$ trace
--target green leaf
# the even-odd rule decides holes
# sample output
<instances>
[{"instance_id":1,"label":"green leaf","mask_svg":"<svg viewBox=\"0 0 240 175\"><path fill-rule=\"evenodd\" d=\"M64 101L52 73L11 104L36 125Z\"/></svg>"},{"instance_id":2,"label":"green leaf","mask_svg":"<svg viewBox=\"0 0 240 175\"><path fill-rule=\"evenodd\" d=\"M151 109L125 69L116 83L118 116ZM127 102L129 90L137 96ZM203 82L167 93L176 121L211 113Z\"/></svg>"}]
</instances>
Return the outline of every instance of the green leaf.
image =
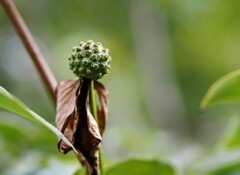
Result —
<instances>
[{"instance_id":1,"label":"green leaf","mask_svg":"<svg viewBox=\"0 0 240 175\"><path fill-rule=\"evenodd\" d=\"M3 140L6 141L10 143L14 144L18 143L17 144L22 141L21 137L23 137L25 133L21 130L21 128L15 126L10 123L4 122L1 121L0 126L0 136L5 139Z\"/></svg>"},{"instance_id":2,"label":"green leaf","mask_svg":"<svg viewBox=\"0 0 240 175\"><path fill-rule=\"evenodd\" d=\"M70 161L62 161L58 159L54 158L51 158L48 162L46 167L41 167L36 171L38 172L33 174L40 175L74 175L74 174L79 167L80 166L79 163ZM32 174L30 173L23 173L26 174ZM85 174L79 174L82 175L87 175Z\"/></svg>"},{"instance_id":3,"label":"green leaf","mask_svg":"<svg viewBox=\"0 0 240 175\"><path fill-rule=\"evenodd\" d=\"M222 77L213 84L209 89L203 99L200 106L203 108L207 107L211 105L218 104L226 102L232 102L239 101L240 99L240 70L239 70L232 72Z\"/></svg>"},{"instance_id":4,"label":"green leaf","mask_svg":"<svg viewBox=\"0 0 240 175\"><path fill-rule=\"evenodd\" d=\"M107 169L107 171L106 175L176 175L176 171L170 164L156 160L150 160L134 159L130 159L113 166Z\"/></svg>"},{"instance_id":5,"label":"green leaf","mask_svg":"<svg viewBox=\"0 0 240 175\"><path fill-rule=\"evenodd\" d=\"M240 132L240 120L239 116L235 116L231 118L226 127L224 130L223 136L222 137L218 145L219 148L224 148L222 149L231 148L240 148L240 136L239 138Z\"/></svg>"},{"instance_id":6,"label":"green leaf","mask_svg":"<svg viewBox=\"0 0 240 175\"><path fill-rule=\"evenodd\" d=\"M12 112L18 114L18 115L23 117L34 122L47 128L55 134L60 138L68 145L73 148L73 149L77 154L77 152L74 147L69 141L58 129L48 122L43 118L32 111L26 106L16 98L14 97L9 93L2 87L0 85L0 108L2 108L4 109Z\"/></svg>"},{"instance_id":7,"label":"green leaf","mask_svg":"<svg viewBox=\"0 0 240 175\"><path fill-rule=\"evenodd\" d=\"M234 149L232 150L227 150L211 154L206 157L202 160L196 163L191 167L190 168L187 174L190 175L228 175L232 174L236 175L240 173L240 149Z\"/></svg>"},{"instance_id":8,"label":"green leaf","mask_svg":"<svg viewBox=\"0 0 240 175\"><path fill-rule=\"evenodd\" d=\"M81 168L77 170L73 175L86 175L87 173L86 174L86 169L85 168Z\"/></svg>"}]
</instances>

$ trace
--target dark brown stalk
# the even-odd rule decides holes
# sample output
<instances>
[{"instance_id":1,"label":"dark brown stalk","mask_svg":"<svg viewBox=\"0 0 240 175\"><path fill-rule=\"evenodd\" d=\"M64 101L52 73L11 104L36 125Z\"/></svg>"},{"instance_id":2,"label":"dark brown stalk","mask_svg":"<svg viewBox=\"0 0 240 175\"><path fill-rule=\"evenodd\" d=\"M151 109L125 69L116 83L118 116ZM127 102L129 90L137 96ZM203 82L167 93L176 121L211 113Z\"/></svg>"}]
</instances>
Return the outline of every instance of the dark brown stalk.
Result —
<instances>
[{"instance_id":1,"label":"dark brown stalk","mask_svg":"<svg viewBox=\"0 0 240 175\"><path fill-rule=\"evenodd\" d=\"M54 76L48 66L43 56L33 38L28 28L25 23L14 4L11 0L0 0L0 2L18 34L20 38L31 58L34 64L44 83L52 98L54 102L56 102L55 95L55 91L57 86L57 82Z\"/></svg>"}]
</instances>

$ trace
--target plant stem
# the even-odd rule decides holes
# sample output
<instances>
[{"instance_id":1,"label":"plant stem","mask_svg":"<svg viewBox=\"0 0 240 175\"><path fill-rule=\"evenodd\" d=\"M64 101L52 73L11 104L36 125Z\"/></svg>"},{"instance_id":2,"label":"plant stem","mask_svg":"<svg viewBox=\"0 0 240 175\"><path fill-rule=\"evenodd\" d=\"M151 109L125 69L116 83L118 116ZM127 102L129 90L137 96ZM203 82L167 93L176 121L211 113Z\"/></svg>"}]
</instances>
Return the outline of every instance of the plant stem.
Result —
<instances>
[{"instance_id":1,"label":"plant stem","mask_svg":"<svg viewBox=\"0 0 240 175\"><path fill-rule=\"evenodd\" d=\"M29 54L45 85L54 102L56 101L55 96L55 91L57 86L57 82L54 76L48 66L43 56L33 38L28 28L25 23L14 4L11 0L0 0L0 2L6 13L13 25L26 49Z\"/></svg>"},{"instance_id":2,"label":"plant stem","mask_svg":"<svg viewBox=\"0 0 240 175\"><path fill-rule=\"evenodd\" d=\"M91 80L90 91L90 109L93 116L97 123L98 125L98 119L96 107L96 103L94 89L94 80ZM99 160L100 174L103 175L104 175L103 163L102 154L102 150L100 145L99 150Z\"/></svg>"},{"instance_id":3,"label":"plant stem","mask_svg":"<svg viewBox=\"0 0 240 175\"><path fill-rule=\"evenodd\" d=\"M103 166L103 157L101 145L100 144L99 151L99 163L101 175L105 175L104 169Z\"/></svg>"},{"instance_id":4,"label":"plant stem","mask_svg":"<svg viewBox=\"0 0 240 175\"><path fill-rule=\"evenodd\" d=\"M91 80L90 85L90 109L93 116L97 123L98 123L98 120L96 106L95 96L94 89L94 80Z\"/></svg>"}]
</instances>

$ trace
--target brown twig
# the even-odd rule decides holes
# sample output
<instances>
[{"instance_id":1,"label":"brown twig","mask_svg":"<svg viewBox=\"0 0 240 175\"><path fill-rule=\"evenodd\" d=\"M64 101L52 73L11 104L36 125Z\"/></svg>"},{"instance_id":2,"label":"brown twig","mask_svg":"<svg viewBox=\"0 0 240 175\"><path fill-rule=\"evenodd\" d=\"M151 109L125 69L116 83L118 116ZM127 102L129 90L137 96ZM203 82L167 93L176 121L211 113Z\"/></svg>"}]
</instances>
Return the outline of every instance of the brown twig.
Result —
<instances>
[{"instance_id":1,"label":"brown twig","mask_svg":"<svg viewBox=\"0 0 240 175\"><path fill-rule=\"evenodd\" d=\"M33 62L39 73L45 85L53 99L54 103L55 101L55 91L57 86L57 82L54 76L48 66L43 56L33 38L28 28L25 23L14 4L11 0L0 0L0 2L2 5L6 13L13 25L18 34L22 41Z\"/></svg>"}]
</instances>

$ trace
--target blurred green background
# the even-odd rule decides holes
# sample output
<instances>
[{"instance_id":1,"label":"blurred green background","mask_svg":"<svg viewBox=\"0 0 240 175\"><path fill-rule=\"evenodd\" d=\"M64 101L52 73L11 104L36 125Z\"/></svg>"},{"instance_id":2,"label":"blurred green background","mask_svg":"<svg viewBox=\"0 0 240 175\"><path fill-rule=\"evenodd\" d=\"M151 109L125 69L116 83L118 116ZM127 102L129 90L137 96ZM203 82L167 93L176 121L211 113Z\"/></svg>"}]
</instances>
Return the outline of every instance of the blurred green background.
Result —
<instances>
[{"instance_id":1,"label":"blurred green background","mask_svg":"<svg viewBox=\"0 0 240 175\"><path fill-rule=\"evenodd\" d=\"M75 78L69 69L67 57L71 52L72 47L82 40L85 41L89 39L102 42L104 46L110 49L110 54L113 59L111 73L101 80L106 86L110 92L109 119L103 142L103 148L106 164L128 157L134 156L155 157L172 161L183 168L190 164L198 157L212 148L219 140L224 129L233 116L239 116L239 104L232 104L213 107L205 111L199 110L200 101L210 85L218 78L224 74L240 67L239 51L240 41L240 1L230 0L226 1L212 0L181 0L128 0L116 1L104 0L100 1L92 0L85 1L77 0L68 1L48 0L13 0L26 22L58 81ZM69 168L78 163L73 154L61 156L56 147L57 138L47 130L6 111L0 110L0 173L11 174L31 174L46 166L52 168L56 165L67 166L61 164L60 160L71 161ZM20 99L34 111L53 123L55 119L55 110L28 55L1 7L0 16L0 85ZM43 170L37 174L47 174Z\"/></svg>"}]
</instances>

